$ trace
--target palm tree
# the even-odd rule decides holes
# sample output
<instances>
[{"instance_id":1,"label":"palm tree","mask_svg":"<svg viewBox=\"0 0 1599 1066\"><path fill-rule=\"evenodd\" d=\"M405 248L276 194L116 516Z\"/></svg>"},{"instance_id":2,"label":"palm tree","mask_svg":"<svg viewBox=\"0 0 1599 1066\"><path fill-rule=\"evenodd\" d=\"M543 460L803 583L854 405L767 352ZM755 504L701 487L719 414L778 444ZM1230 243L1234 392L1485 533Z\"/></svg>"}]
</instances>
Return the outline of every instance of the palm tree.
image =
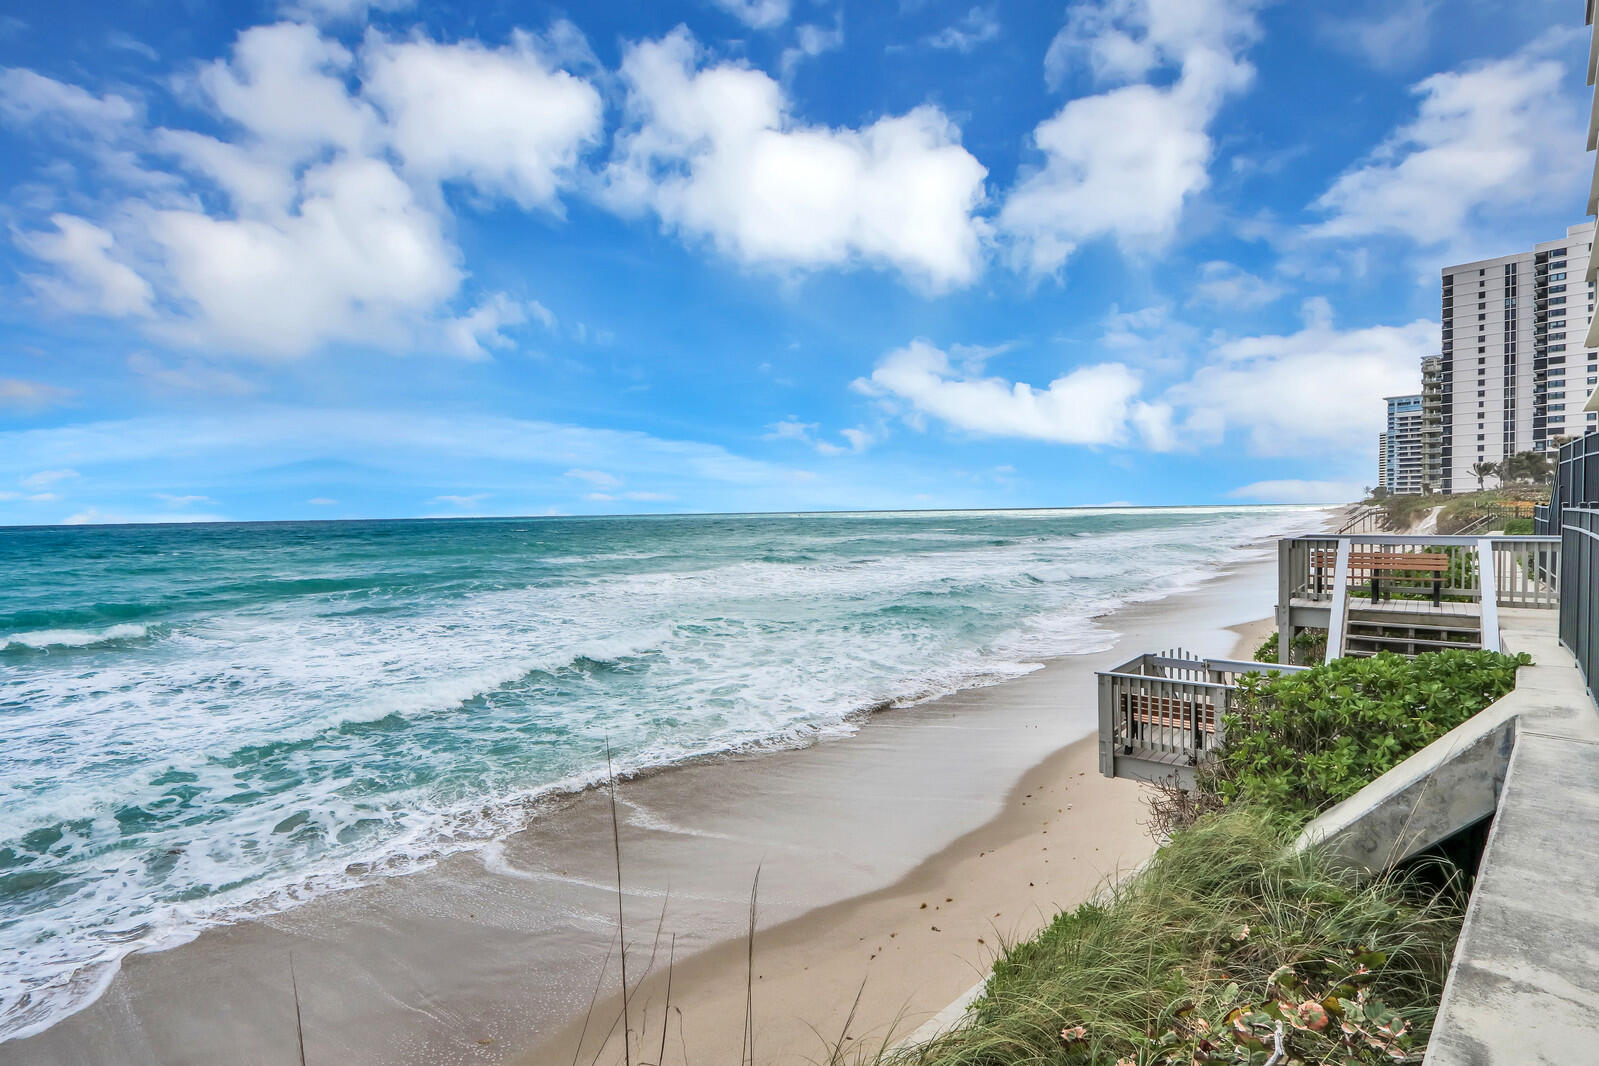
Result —
<instances>
[{"instance_id":1,"label":"palm tree","mask_svg":"<svg viewBox=\"0 0 1599 1066\"><path fill-rule=\"evenodd\" d=\"M1477 479L1479 491L1484 488L1484 481L1487 477L1500 475L1500 464L1484 461L1477 461L1471 468L1471 472Z\"/></svg>"},{"instance_id":2,"label":"palm tree","mask_svg":"<svg viewBox=\"0 0 1599 1066\"><path fill-rule=\"evenodd\" d=\"M1531 451L1523 451L1508 457L1499 465L1499 475L1503 482L1522 481L1537 483L1544 480L1549 476L1550 466L1548 455Z\"/></svg>"}]
</instances>

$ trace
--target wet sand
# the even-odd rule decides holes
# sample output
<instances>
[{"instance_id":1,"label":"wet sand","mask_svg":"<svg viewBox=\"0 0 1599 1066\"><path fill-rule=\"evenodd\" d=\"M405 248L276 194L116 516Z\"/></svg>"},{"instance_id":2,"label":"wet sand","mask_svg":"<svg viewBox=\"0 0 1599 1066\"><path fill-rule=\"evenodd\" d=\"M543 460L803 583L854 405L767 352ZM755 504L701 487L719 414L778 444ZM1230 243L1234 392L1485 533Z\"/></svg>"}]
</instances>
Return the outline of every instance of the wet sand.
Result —
<instances>
[{"instance_id":1,"label":"wet sand","mask_svg":"<svg viewBox=\"0 0 1599 1066\"><path fill-rule=\"evenodd\" d=\"M660 928L656 962L630 1013L649 1062L659 1053L666 952L677 934L667 1062L737 1062L744 1020L745 928L752 878L761 869L754 997L758 1062L795 1063L825 1059L823 1038L836 1041L858 990L862 1000L848 1044L906 1034L980 978L1000 942L1026 935L1150 852L1137 785L1098 777L1094 672L1144 650L1178 646L1203 654L1235 654L1246 641L1224 627L1265 614L1275 598L1274 559L1264 551L1259 558L1193 592L1118 612L1103 623L1121 636L1112 651L1060 658L1022 679L872 716L854 737L804 749L700 762L621 783L618 790L630 983L644 973ZM581 1019L604 971L593 1023L603 1033L618 1015L615 876L609 802L594 791L548 805L522 830L492 848L455 855L429 869L313 900L283 914L211 930L179 948L129 957L101 999L38 1036L0 1045L0 1064L297 1063L290 957L299 991L308 1063L568 1063ZM620 1027L603 1056L621 1060ZM585 1062L601 1049L591 1030Z\"/></svg>"}]
</instances>

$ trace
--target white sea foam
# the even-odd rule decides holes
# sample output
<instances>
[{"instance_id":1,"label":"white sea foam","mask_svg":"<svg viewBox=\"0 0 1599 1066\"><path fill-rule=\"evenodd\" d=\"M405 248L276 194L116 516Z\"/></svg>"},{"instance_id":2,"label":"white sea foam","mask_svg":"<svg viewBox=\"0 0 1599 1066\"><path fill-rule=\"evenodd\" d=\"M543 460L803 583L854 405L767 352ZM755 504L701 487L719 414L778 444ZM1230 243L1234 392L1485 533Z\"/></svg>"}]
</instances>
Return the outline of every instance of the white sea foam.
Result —
<instances>
[{"instance_id":1,"label":"white sea foam","mask_svg":"<svg viewBox=\"0 0 1599 1066\"><path fill-rule=\"evenodd\" d=\"M0 651L14 646L36 649L45 649L53 647L72 648L86 647L111 642L144 638L148 632L148 626L135 623L116 624L102 630L52 629L13 633L0 640Z\"/></svg>"}]
</instances>

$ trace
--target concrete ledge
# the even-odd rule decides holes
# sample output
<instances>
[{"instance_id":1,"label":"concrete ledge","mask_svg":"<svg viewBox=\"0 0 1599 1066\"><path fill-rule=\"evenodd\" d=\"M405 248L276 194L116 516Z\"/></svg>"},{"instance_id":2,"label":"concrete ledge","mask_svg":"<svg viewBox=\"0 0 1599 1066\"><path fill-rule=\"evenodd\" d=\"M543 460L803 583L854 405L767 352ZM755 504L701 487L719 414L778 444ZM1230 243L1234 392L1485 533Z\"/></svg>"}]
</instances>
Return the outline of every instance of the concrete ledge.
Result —
<instances>
[{"instance_id":1,"label":"concrete ledge","mask_svg":"<svg viewBox=\"0 0 1599 1066\"><path fill-rule=\"evenodd\" d=\"M1520 703L1512 692L1389 771L1348 799L1318 816L1303 830L1294 847L1301 848L1320 843L1348 861L1375 872L1416 855L1495 813L1514 743Z\"/></svg>"},{"instance_id":2,"label":"concrete ledge","mask_svg":"<svg viewBox=\"0 0 1599 1066\"><path fill-rule=\"evenodd\" d=\"M946 1033L959 1027L971 1005L982 995L987 983L986 978L972 987L903 1039L895 1043L894 1050L908 1049L925 1044Z\"/></svg>"}]
</instances>

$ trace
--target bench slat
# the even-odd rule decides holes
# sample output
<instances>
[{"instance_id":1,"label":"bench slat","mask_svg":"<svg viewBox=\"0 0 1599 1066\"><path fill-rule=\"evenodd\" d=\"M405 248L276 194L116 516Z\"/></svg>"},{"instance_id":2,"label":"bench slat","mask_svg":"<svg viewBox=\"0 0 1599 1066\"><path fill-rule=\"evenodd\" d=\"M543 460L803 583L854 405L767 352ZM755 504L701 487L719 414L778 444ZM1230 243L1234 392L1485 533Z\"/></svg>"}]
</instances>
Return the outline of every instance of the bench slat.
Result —
<instances>
[{"instance_id":1,"label":"bench slat","mask_svg":"<svg viewBox=\"0 0 1599 1066\"><path fill-rule=\"evenodd\" d=\"M1434 553L1351 553L1349 560L1350 570L1411 570L1444 572L1450 568L1450 560L1447 555ZM1312 565L1330 568L1336 566L1336 554L1331 552L1312 553Z\"/></svg>"},{"instance_id":2,"label":"bench slat","mask_svg":"<svg viewBox=\"0 0 1599 1066\"><path fill-rule=\"evenodd\" d=\"M1208 733L1216 732L1216 710L1214 705L1207 701L1192 701L1138 694L1123 693L1124 709L1134 720L1143 725L1189 728L1197 721L1198 728Z\"/></svg>"}]
</instances>

